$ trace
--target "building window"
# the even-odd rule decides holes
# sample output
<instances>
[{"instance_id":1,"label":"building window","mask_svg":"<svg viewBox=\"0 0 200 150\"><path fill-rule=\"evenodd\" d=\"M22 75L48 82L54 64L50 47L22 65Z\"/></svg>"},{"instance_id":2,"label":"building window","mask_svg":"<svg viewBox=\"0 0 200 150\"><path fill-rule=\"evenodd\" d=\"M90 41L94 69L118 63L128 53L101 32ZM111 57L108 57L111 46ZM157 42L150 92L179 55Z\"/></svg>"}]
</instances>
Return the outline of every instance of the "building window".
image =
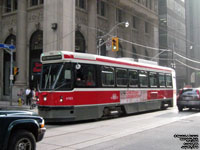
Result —
<instances>
[{"instance_id":1,"label":"building window","mask_svg":"<svg viewBox=\"0 0 200 150\"><path fill-rule=\"evenodd\" d=\"M81 32L80 31L76 31L75 36L75 51L78 52L85 53L85 39Z\"/></svg>"},{"instance_id":2,"label":"building window","mask_svg":"<svg viewBox=\"0 0 200 150\"><path fill-rule=\"evenodd\" d=\"M152 0L149 0L149 7L152 11Z\"/></svg>"},{"instance_id":3,"label":"building window","mask_svg":"<svg viewBox=\"0 0 200 150\"><path fill-rule=\"evenodd\" d=\"M6 12L11 12L11 0L7 0L6 3Z\"/></svg>"},{"instance_id":4,"label":"building window","mask_svg":"<svg viewBox=\"0 0 200 150\"><path fill-rule=\"evenodd\" d=\"M4 12L7 13L14 11L18 10L17 9L17 0L6 0L4 4L5 8L4 7Z\"/></svg>"},{"instance_id":5,"label":"building window","mask_svg":"<svg viewBox=\"0 0 200 150\"><path fill-rule=\"evenodd\" d=\"M134 59L138 59L137 54L137 52L135 46L133 46L132 49L132 54L133 52L132 56Z\"/></svg>"},{"instance_id":6,"label":"building window","mask_svg":"<svg viewBox=\"0 0 200 150\"><path fill-rule=\"evenodd\" d=\"M121 9L117 9L116 12L116 21L118 22L122 22L122 10Z\"/></svg>"},{"instance_id":7,"label":"building window","mask_svg":"<svg viewBox=\"0 0 200 150\"><path fill-rule=\"evenodd\" d=\"M30 6L34 6L38 5L38 0L31 0L30 2Z\"/></svg>"},{"instance_id":8,"label":"building window","mask_svg":"<svg viewBox=\"0 0 200 150\"><path fill-rule=\"evenodd\" d=\"M78 7L82 9L85 9L86 11L86 0L76 0L76 7Z\"/></svg>"},{"instance_id":9,"label":"building window","mask_svg":"<svg viewBox=\"0 0 200 150\"><path fill-rule=\"evenodd\" d=\"M133 21L132 19L133 23L133 28L136 29L137 28L136 23L137 18L134 16L133 17Z\"/></svg>"},{"instance_id":10,"label":"building window","mask_svg":"<svg viewBox=\"0 0 200 150\"><path fill-rule=\"evenodd\" d=\"M104 1L100 1L98 0L97 3L97 14L99 14L101 16L105 17L106 15L106 5Z\"/></svg>"},{"instance_id":11,"label":"building window","mask_svg":"<svg viewBox=\"0 0 200 150\"><path fill-rule=\"evenodd\" d=\"M145 57L148 61L149 59L149 54L146 48L145 51Z\"/></svg>"},{"instance_id":12,"label":"building window","mask_svg":"<svg viewBox=\"0 0 200 150\"><path fill-rule=\"evenodd\" d=\"M44 0L30 0L30 6L35 6L40 5L44 3Z\"/></svg>"},{"instance_id":13,"label":"building window","mask_svg":"<svg viewBox=\"0 0 200 150\"><path fill-rule=\"evenodd\" d=\"M146 0L145 3L145 5L148 9L148 1L150 0Z\"/></svg>"},{"instance_id":14,"label":"building window","mask_svg":"<svg viewBox=\"0 0 200 150\"><path fill-rule=\"evenodd\" d=\"M149 23L147 22L145 22L145 33L149 33Z\"/></svg>"},{"instance_id":15,"label":"building window","mask_svg":"<svg viewBox=\"0 0 200 150\"><path fill-rule=\"evenodd\" d=\"M17 0L14 0L13 5L13 9L14 11L17 10L18 5Z\"/></svg>"}]
</instances>

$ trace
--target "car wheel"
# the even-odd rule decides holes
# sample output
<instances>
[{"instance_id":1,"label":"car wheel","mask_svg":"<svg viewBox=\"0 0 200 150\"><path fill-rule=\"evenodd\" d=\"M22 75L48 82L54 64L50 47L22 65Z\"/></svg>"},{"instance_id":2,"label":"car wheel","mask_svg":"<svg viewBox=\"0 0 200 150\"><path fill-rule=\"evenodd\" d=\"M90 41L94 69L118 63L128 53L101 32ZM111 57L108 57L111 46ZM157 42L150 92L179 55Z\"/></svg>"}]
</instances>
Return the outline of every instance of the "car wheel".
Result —
<instances>
[{"instance_id":1,"label":"car wheel","mask_svg":"<svg viewBox=\"0 0 200 150\"><path fill-rule=\"evenodd\" d=\"M183 111L183 107L180 107L179 105L178 109L179 111Z\"/></svg>"},{"instance_id":2,"label":"car wheel","mask_svg":"<svg viewBox=\"0 0 200 150\"><path fill-rule=\"evenodd\" d=\"M12 134L11 137L11 138L9 142L9 146L8 150L35 150L36 148L36 141L34 136L31 132L24 130L18 130L18 131Z\"/></svg>"}]
</instances>

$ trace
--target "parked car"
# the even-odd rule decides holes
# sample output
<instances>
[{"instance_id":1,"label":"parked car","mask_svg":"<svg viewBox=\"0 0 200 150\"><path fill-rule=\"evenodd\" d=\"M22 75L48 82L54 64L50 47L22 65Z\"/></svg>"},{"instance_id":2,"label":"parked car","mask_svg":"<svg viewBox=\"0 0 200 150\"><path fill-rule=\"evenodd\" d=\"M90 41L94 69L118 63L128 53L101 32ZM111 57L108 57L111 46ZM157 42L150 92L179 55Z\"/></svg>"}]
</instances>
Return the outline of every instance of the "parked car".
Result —
<instances>
[{"instance_id":1,"label":"parked car","mask_svg":"<svg viewBox=\"0 0 200 150\"><path fill-rule=\"evenodd\" d=\"M178 110L181 111L184 109L182 108L191 108L189 109L196 108L200 108L200 88L184 88L182 89L181 89L178 96L177 101Z\"/></svg>"},{"instance_id":2,"label":"parked car","mask_svg":"<svg viewBox=\"0 0 200 150\"><path fill-rule=\"evenodd\" d=\"M40 141L42 140L46 130L44 123L44 119L41 117L32 112L26 111L14 111L0 110L0 150L22 150L20 149L27 150L25 149L31 150L35 150L36 148L36 142Z\"/></svg>"}]
</instances>

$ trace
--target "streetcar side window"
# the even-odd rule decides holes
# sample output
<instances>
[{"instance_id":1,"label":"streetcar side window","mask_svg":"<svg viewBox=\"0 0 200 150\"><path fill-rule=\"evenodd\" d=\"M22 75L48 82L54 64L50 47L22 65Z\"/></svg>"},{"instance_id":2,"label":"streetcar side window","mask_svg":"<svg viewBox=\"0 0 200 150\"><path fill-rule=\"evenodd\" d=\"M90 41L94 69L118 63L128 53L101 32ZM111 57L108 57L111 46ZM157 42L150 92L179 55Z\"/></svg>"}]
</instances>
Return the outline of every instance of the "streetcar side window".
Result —
<instances>
[{"instance_id":1,"label":"streetcar side window","mask_svg":"<svg viewBox=\"0 0 200 150\"><path fill-rule=\"evenodd\" d=\"M138 71L134 70L129 70L129 87L138 87Z\"/></svg>"},{"instance_id":2,"label":"streetcar side window","mask_svg":"<svg viewBox=\"0 0 200 150\"><path fill-rule=\"evenodd\" d=\"M166 74L166 86L168 87L172 87L172 76L170 74Z\"/></svg>"},{"instance_id":3,"label":"streetcar side window","mask_svg":"<svg viewBox=\"0 0 200 150\"><path fill-rule=\"evenodd\" d=\"M157 73L153 72L150 72L149 75L150 87L158 87L158 78Z\"/></svg>"},{"instance_id":4,"label":"streetcar side window","mask_svg":"<svg viewBox=\"0 0 200 150\"><path fill-rule=\"evenodd\" d=\"M148 87L148 75L147 71L140 71L139 73L139 77L140 87Z\"/></svg>"},{"instance_id":5,"label":"streetcar side window","mask_svg":"<svg viewBox=\"0 0 200 150\"><path fill-rule=\"evenodd\" d=\"M166 86L166 85L165 82L166 84L165 79L165 75L161 73L159 73L159 85L161 88Z\"/></svg>"},{"instance_id":6,"label":"streetcar side window","mask_svg":"<svg viewBox=\"0 0 200 150\"><path fill-rule=\"evenodd\" d=\"M128 74L126 69L121 69L117 68L116 71L116 80L117 86L122 87L127 87L128 81Z\"/></svg>"},{"instance_id":7,"label":"streetcar side window","mask_svg":"<svg viewBox=\"0 0 200 150\"><path fill-rule=\"evenodd\" d=\"M75 72L75 76L76 78L75 83L76 87L92 87L96 86L96 72L95 67L94 65L82 64L76 64L75 67L76 71Z\"/></svg>"},{"instance_id":8,"label":"streetcar side window","mask_svg":"<svg viewBox=\"0 0 200 150\"><path fill-rule=\"evenodd\" d=\"M114 87L115 83L114 80L115 82L115 75L114 68L112 67L102 66L101 73L102 86L105 86Z\"/></svg>"}]
</instances>

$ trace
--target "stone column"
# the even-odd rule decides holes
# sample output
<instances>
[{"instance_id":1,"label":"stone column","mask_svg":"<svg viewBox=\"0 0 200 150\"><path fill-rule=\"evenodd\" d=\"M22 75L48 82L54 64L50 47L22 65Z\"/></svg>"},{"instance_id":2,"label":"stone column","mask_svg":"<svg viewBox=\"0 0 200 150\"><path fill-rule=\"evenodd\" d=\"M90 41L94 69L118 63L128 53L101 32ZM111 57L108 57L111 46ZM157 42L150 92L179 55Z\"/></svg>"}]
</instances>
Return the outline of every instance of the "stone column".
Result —
<instances>
[{"instance_id":1,"label":"stone column","mask_svg":"<svg viewBox=\"0 0 200 150\"><path fill-rule=\"evenodd\" d=\"M44 52L49 51L62 50L71 51L75 51L75 5L75 1L73 0L61 0L57 1L53 0L45 0L44 3L44 35L43 33ZM57 25L57 28L52 28L52 24Z\"/></svg>"},{"instance_id":2,"label":"stone column","mask_svg":"<svg viewBox=\"0 0 200 150\"><path fill-rule=\"evenodd\" d=\"M97 54L97 41L96 37L97 33L97 1L95 0L90 0L86 1L88 2L88 41L87 39L88 45L88 51L86 52L90 53Z\"/></svg>"},{"instance_id":3,"label":"stone column","mask_svg":"<svg viewBox=\"0 0 200 150\"><path fill-rule=\"evenodd\" d=\"M18 2L17 22L17 28L16 45L16 65L19 69L19 73L16 77L16 80L13 89L13 97L14 99L17 95L17 91L18 92L20 88L26 88L24 87L28 86L27 73L28 73L27 66L28 63L27 58L27 36L26 38L27 31L26 33L27 25L27 11L26 13L27 5L27 0L21 0L19 4Z\"/></svg>"}]
</instances>

